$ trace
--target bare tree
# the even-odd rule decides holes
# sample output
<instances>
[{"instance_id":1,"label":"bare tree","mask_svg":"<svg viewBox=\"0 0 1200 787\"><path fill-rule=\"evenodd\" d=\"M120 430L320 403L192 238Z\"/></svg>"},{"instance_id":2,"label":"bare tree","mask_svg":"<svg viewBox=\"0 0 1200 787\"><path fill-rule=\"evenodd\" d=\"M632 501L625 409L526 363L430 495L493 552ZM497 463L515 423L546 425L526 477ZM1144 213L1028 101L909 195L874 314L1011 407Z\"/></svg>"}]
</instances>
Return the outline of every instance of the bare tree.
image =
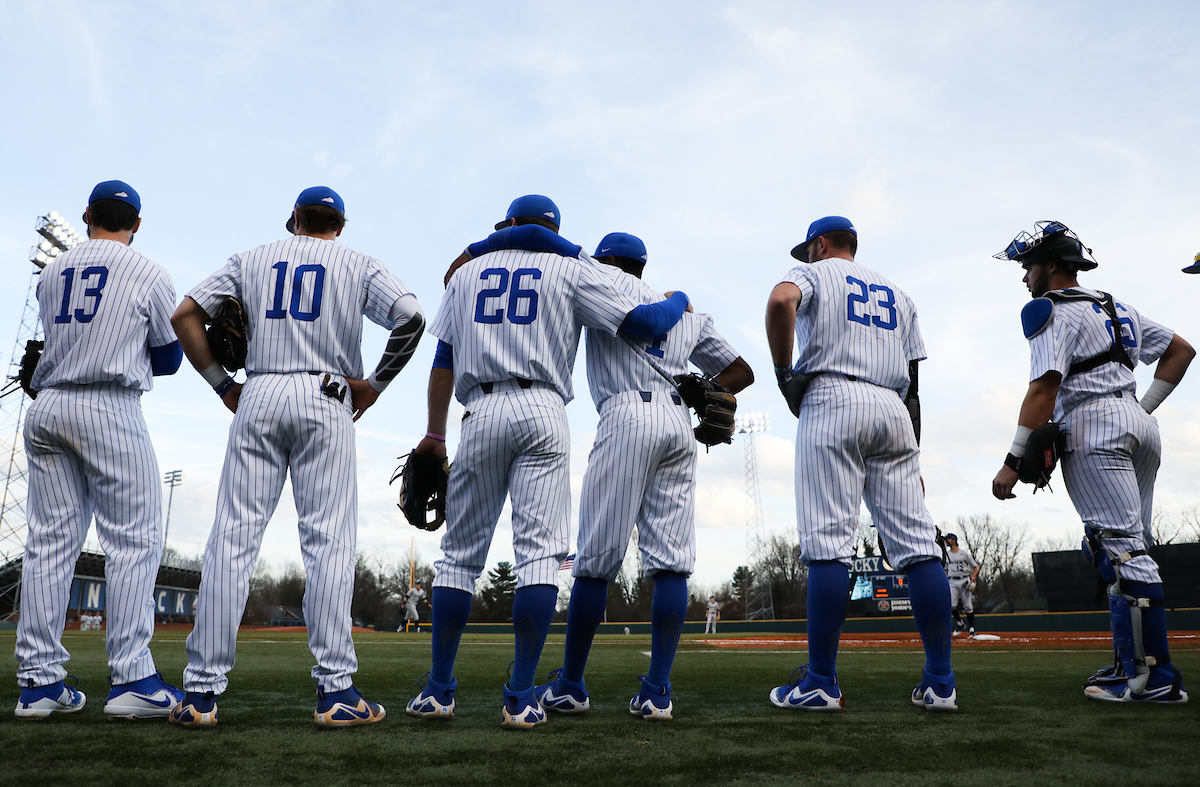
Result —
<instances>
[{"instance_id":1,"label":"bare tree","mask_svg":"<svg viewBox=\"0 0 1200 787\"><path fill-rule=\"evenodd\" d=\"M862 515L858 523L854 539L857 555L864 557L874 556L877 552L878 535L871 517L867 515Z\"/></svg>"},{"instance_id":2,"label":"bare tree","mask_svg":"<svg viewBox=\"0 0 1200 787\"><path fill-rule=\"evenodd\" d=\"M765 557L755 568L753 574L770 582L776 617L795 618L805 614L807 589L807 567L801 562L799 540L789 535L772 534L765 544Z\"/></svg>"},{"instance_id":3,"label":"bare tree","mask_svg":"<svg viewBox=\"0 0 1200 787\"><path fill-rule=\"evenodd\" d=\"M996 591L1006 601L1025 596L1032 581L1032 571L1027 558L1023 555L1028 539L1028 524L1018 525L997 521L988 514L957 518L956 523L961 541L980 565L979 583L981 598Z\"/></svg>"},{"instance_id":4,"label":"bare tree","mask_svg":"<svg viewBox=\"0 0 1200 787\"><path fill-rule=\"evenodd\" d=\"M1165 545L1200 541L1200 504L1194 504L1175 512L1169 513L1159 509L1154 510L1151 526L1152 537L1155 545Z\"/></svg>"}]
</instances>

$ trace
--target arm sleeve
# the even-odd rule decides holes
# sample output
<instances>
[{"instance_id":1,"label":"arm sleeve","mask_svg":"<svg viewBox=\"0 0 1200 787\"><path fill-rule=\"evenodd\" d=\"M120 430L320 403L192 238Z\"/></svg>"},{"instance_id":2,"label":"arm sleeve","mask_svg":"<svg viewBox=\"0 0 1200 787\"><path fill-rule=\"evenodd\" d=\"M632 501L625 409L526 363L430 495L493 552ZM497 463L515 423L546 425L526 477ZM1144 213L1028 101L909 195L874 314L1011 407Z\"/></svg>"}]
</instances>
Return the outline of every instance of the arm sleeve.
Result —
<instances>
[{"instance_id":1,"label":"arm sleeve","mask_svg":"<svg viewBox=\"0 0 1200 787\"><path fill-rule=\"evenodd\" d=\"M616 336L623 321L639 304L626 290L619 286L617 277L626 275L615 267L602 265L585 253L581 253L578 261L566 261L575 267L575 290L573 309L576 320L580 324L606 331L609 335Z\"/></svg>"},{"instance_id":2,"label":"arm sleeve","mask_svg":"<svg viewBox=\"0 0 1200 787\"><path fill-rule=\"evenodd\" d=\"M921 415L918 388L918 371L919 361L912 359L909 363L909 385L904 399L904 403L909 413L913 425L916 441L919 446L921 437Z\"/></svg>"},{"instance_id":3,"label":"arm sleeve","mask_svg":"<svg viewBox=\"0 0 1200 787\"><path fill-rule=\"evenodd\" d=\"M433 364L433 368L441 368L453 371L453 346L439 339L435 353Z\"/></svg>"},{"instance_id":4,"label":"arm sleeve","mask_svg":"<svg viewBox=\"0 0 1200 787\"><path fill-rule=\"evenodd\" d=\"M404 367L412 357L424 331L425 321L418 304L417 312L408 316L397 322L390 335L383 355L376 369L368 378L368 382L378 391L382 392Z\"/></svg>"},{"instance_id":5,"label":"arm sleeve","mask_svg":"<svg viewBox=\"0 0 1200 787\"><path fill-rule=\"evenodd\" d=\"M687 295L678 290L666 300L655 304L640 305L628 312L620 326L621 332L638 337L655 337L666 333L676 324L685 312L689 303Z\"/></svg>"},{"instance_id":6,"label":"arm sleeve","mask_svg":"<svg viewBox=\"0 0 1200 787\"><path fill-rule=\"evenodd\" d=\"M169 344L157 347L150 347L149 352L152 374L156 376L173 375L179 370L183 356L181 343L177 340Z\"/></svg>"}]
</instances>

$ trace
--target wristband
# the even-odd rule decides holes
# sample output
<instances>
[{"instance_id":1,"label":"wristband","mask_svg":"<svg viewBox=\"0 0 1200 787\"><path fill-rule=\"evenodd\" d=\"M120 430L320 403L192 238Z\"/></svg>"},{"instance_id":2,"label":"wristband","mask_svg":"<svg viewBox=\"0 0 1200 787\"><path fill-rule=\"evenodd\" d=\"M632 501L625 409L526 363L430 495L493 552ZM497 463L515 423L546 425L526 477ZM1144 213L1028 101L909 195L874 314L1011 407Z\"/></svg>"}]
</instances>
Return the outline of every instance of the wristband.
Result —
<instances>
[{"instance_id":1,"label":"wristband","mask_svg":"<svg viewBox=\"0 0 1200 787\"><path fill-rule=\"evenodd\" d=\"M1021 465L1021 457L1018 457L1011 453L1009 453L1004 460L1004 465L1011 469L1019 474Z\"/></svg>"},{"instance_id":2,"label":"wristband","mask_svg":"<svg viewBox=\"0 0 1200 787\"><path fill-rule=\"evenodd\" d=\"M1177 384L1158 379L1153 380L1153 381L1140 402L1143 409L1148 413L1152 413L1175 388Z\"/></svg>"},{"instance_id":3,"label":"wristband","mask_svg":"<svg viewBox=\"0 0 1200 787\"><path fill-rule=\"evenodd\" d=\"M794 376L793 366L787 365L785 366L774 366L774 370L778 384L783 385Z\"/></svg>"},{"instance_id":4,"label":"wristband","mask_svg":"<svg viewBox=\"0 0 1200 787\"><path fill-rule=\"evenodd\" d=\"M204 369L199 371L207 383L215 389L226 381L229 377L224 369L219 363L215 361Z\"/></svg>"},{"instance_id":5,"label":"wristband","mask_svg":"<svg viewBox=\"0 0 1200 787\"><path fill-rule=\"evenodd\" d=\"M1025 426L1018 426L1010 450L1010 455L1014 456L1018 458L1023 458L1026 450L1027 441L1033 429Z\"/></svg>"},{"instance_id":6,"label":"wristband","mask_svg":"<svg viewBox=\"0 0 1200 787\"><path fill-rule=\"evenodd\" d=\"M445 435L438 434L431 432L427 432L425 437L436 440L436 441L445 442L446 440Z\"/></svg>"},{"instance_id":7,"label":"wristband","mask_svg":"<svg viewBox=\"0 0 1200 787\"><path fill-rule=\"evenodd\" d=\"M226 376L223 382L214 387L214 390L219 397L223 398L226 393L231 389L235 382L232 377Z\"/></svg>"}]
</instances>

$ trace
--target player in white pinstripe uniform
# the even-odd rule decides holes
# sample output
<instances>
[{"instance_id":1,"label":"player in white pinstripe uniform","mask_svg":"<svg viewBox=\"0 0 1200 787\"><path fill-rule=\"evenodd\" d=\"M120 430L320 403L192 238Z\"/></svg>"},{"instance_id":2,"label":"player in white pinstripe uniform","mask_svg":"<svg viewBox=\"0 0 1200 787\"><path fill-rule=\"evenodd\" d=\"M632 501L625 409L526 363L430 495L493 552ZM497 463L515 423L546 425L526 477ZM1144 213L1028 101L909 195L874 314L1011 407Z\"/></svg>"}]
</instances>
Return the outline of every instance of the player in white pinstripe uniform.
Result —
<instances>
[{"instance_id":1,"label":"player in white pinstripe uniform","mask_svg":"<svg viewBox=\"0 0 1200 787\"><path fill-rule=\"evenodd\" d=\"M141 222L139 194L122 181L106 181L94 187L84 219L90 239L54 259L42 270L37 289L46 345L30 387L39 394L26 415L24 433L28 470L28 528L22 574L21 611L15 652L22 692L14 715L29 720L82 709L86 695L64 684L68 654L61 641L73 572L94 513L97 535L105 553L107 632L111 689L103 712L109 717L136 718L165 717L183 692L161 681L148 645L153 633L153 590L163 546L161 492L157 462L141 409L140 396L152 387L152 375L174 374L183 356L169 321L176 295L166 270L129 247Z\"/></svg>"},{"instance_id":2,"label":"player in white pinstripe uniform","mask_svg":"<svg viewBox=\"0 0 1200 787\"><path fill-rule=\"evenodd\" d=\"M445 429L451 393L465 405L460 444L450 475L447 502L447 526L433 589L432 665L427 683L406 709L410 715L427 718L451 718L457 682L452 673L459 639L470 612L472 598L506 495L511 501L518 588L513 603L515 654L513 671L504 690L503 728L528 730L546 719L534 693L534 675L557 599L557 570L568 549L570 437L564 404L573 397L571 377L581 324L615 335L619 329L647 337L665 333L683 314L688 299L680 292L664 303L642 306L614 285L617 272L599 265L580 249L557 235L561 215L552 201L538 194L515 199L495 234L468 249L469 260L454 272L430 330L441 340L430 378L428 433L415 450L445 457Z\"/></svg>"},{"instance_id":3,"label":"player in white pinstripe uniform","mask_svg":"<svg viewBox=\"0 0 1200 787\"><path fill-rule=\"evenodd\" d=\"M843 701L836 673L836 653L842 624L861 501L867 504L891 564L908 577L913 614L927 655L920 683L911 696L913 703L935 711L957 710L957 695L950 660L951 621L948 583L940 562L942 551L935 542L936 528L924 504L919 462L919 405L917 399L917 362L926 357L914 306L907 295L882 275L854 261L858 234L849 220L832 215L812 222L805 241L792 249L792 256L807 264L793 268L771 293L767 311L767 335L781 389L799 420L796 445L796 497L802 558L808 567L808 664L798 669L791 682L769 693L776 706L818 711L840 711ZM792 366L793 330L800 349L798 362Z\"/></svg>"},{"instance_id":4,"label":"player in white pinstripe uniform","mask_svg":"<svg viewBox=\"0 0 1200 787\"><path fill-rule=\"evenodd\" d=\"M1008 456L993 482L993 494L1000 499L1011 499L1030 432L1052 419L1068 431L1062 463L1064 483L1085 526L1084 551L1108 583L1115 657L1113 665L1094 674L1085 684L1085 696L1103 701L1178 704L1188 701L1181 674L1170 661L1162 581L1156 563L1146 550L1152 545L1153 487L1160 461L1161 441L1156 420L1150 415L1181 380L1196 352L1183 338L1109 295L1079 287L1076 273L1098 267L1089 250L1061 222L1038 222L1036 234L1021 233L998 258L1018 261L1026 271L1024 281L1032 297L1020 316L1031 351L1031 380L1019 414L1018 429ZM1157 362L1153 383L1138 402L1133 367Z\"/></svg>"},{"instance_id":5,"label":"player in white pinstripe uniform","mask_svg":"<svg viewBox=\"0 0 1200 787\"><path fill-rule=\"evenodd\" d=\"M618 575L636 523L644 573L655 581L651 608L652 648L650 667L630 705L631 713L653 721L671 720L673 712L669 677L687 607L687 579L695 565L695 475L697 452L690 414L672 383L663 377L688 374L689 361L735 393L754 381L751 369L728 342L715 331L710 315L688 313L666 335L638 343L588 327L586 334L588 375L592 396L601 417L583 481L577 551L567 629L564 663L536 693L544 708L566 714L586 713L591 703L583 678L588 653L607 604L608 584ZM663 297L640 279L648 255L643 241L626 233L609 233L598 245L595 258L624 272L616 281L634 300L646 305L660 301Z\"/></svg>"},{"instance_id":6,"label":"player in white pinstripe uniform","mask_svg":"<svg viewBox=\"0 0 1200 787\"><path fill-rule=\"evenodd\" d=\"M950 602L955 624L954 636L965 628L957 608L961 601L962 611L966 616L965 629L970 637L975 636L973 596L976 579L980 568L978 563L967 549L959 546L957 534L948 533L943 537L946 545L945 568L950 588Z\"/></svg>"},{"instance_id":7,"label":"player in white pinstripe uniform","mask_svg":"<svg viewBox=\"0 0 1200 787\"><path fill-rule=\"evenodd\" d=\"M233 667L237 633L264 530L290 471L306 575L304 610L310 647L318 663L311 670L319 692L315 723L325 727L341 727L380 721L385 709L362 698L352 682L357 666L350 619L357 520L357 491L354 422L368 409L411 356L424 329L424 317L416 298L380 261L335 242L346 222L343 200L331 189L316 186L300 193L287 228L296 235L232 257L224 267L193 288L173 319L186 355L234 414L218 492L215 522L207 544L195 627L186 644L189 658L184 687L188 693L170 719L188 728L216 725L216 699L228 686L227 672ZM231 380L209 352L204 326L228 295L242 301L248 325L247 381L244 386ZM373 373L364 380L360 348L363 316L392 331L383 358Z\"/></svg>"}]
</instances>

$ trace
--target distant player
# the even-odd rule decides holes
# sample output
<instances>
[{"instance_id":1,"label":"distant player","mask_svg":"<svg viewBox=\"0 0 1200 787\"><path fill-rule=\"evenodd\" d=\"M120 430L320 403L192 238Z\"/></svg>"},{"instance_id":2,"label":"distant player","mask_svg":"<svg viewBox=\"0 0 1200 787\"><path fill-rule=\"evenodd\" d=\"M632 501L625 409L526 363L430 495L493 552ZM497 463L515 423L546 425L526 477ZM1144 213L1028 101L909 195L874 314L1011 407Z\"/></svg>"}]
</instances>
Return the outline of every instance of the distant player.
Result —
<instances>
[{"instance_id":1,"label":"distant player","mask_svg":"<svg viewBox=\"0 0 1200 787\"><path fill-rule=\"evenodd\" d=\"M706 623L704 633L706 634L710 633L714 634L717 633L717 624L720 614L720 605L716 600L715 596L710 596L706 606Z\"/></svg>"},{"instance_id":2,"label":"distant player","mask_svg":"<svg viewBox=\"0 0 1200 787\"><path fill-rule=\"evenodd\" d=\"M1153 488L1160 462L1161 442L1157 421L1150 415L1182 379L1196 352L1185 340L1107 293L1079 287L1077 273L1098 267L1090 252L1063 223L1039 221L1034 235L1022 232L997 258L1017 261L1025 270L1024 281L1033 299L1022 309L1022 325L1031 350L1031 380L1023 402L1012 447L993 483L992 492L999 499L1011 499L1030 433L1052 419L1068 432L1062 462L1064 483L1084 524L1083 551L1107 582L1115 653L1113 665L1096 673L1084 683L1086 697L1103 701L1178 704L1187 702L1181 673L1170 661L1162 581L1157 564L1146 551L1152 544ZM1153 382L1138 402L1133 368L1157 361Z\"/></svg>"},{"instance_id":3,"label":"distant player","mask_svg":"<svg viewBox=\"0 0 1200 787\"><path fill-rule=\"evenodd\" d=\"M170 719L186 727L211 727L217 723L216 699L228 686L227 672L233 667L237 632L264 532L290 471L306 575L304 618L316 664L311 671L319 694L314 723L323 727L343 727L380 721L385 709L364 699L352 683L358 664L350 632L358 506L354 424L410 359L425 325L417 298L380 261L337 243L345 223L344 201L331 188L313 187L301 192L286 227L295 235L232 257L226 265L194 288L178 309L173 320L188 358L234 415L217 497L215 522L206 547L195 628L186 641L189 661L184 678L188 693ZM227 297L237 297L244 306L249 341L244 386L231 380L210 352L204 327ZM382 360L365 380L360 348L363 316L391 331Z\"/></svg>"},{"instance_id":4,"label":"distant player","mask_svg":"<svg viewBox=\"0 0 1200 787\"><path fill-rule=\"evenodd\" d=\"M415 629L419 632L419 614L417 608L418 602L426 598L426 594L421 581L417 581L406 593L404 623L405 621L405 628L410 620L413 624Z\"/></svg>"},{"instance_id":5,"label":"distant player","mask_svg":"<svg viewBox=\"0 0 1200 787\"><path fill-rule=\"evenodd\" d=\"M38 394L25 417L24 436L28 470L28 528L22 574L21 609L15 650L21 694L14 714L32 720L83 709L85 693L64 685L69 654L61 642L73 573L93 516L105 563L108 614L107 643L111 687L104 710L106 717L165 718L183 693L161 679L148 646L153 633L153 590L163 546L161 492L157 462L141 407L141 395L152 388L152 376L174 374L183 356L169 319L175 305L175 291L166 270L129 247L141 223L139 194L123 181L106 181L93 188L83 217L90 239L55 258L41 273L36 287L46 345L30 386Z\"/></svg>"},{"instance_id":6,"label":"distant player","mask_svg":"<svg viewBox=\"0 0 1200 787\"><path fill-rule=\"evenodd\" d=\"M968 550L959 546L957 534L949 533L944 538L947 547L945 568L950 588L950 601L955 623L955 635L964 628L971 637L975 636L973 595L980 567ZM959 603L966 617L965 627L958 611Z\"/></svg>"},{"instance_id":7,"label":"distant player","mask_svg":"<svg viewBox=\"0 0 1200 787\"><path fill-rule=\"evenodd\" d=\"M865 501L892 566L907 576L914 618L927 656L919 685L912 693L912 703L934 711L956 711L957 697L950 657L951 623L948 585L932 518L925 507L919 463L919 406L917 396L917 363L926 357L914 304L902 290L880 274L856 262L857 232L849 220L831 215L811 223L806 239L792 250L792 256L806 264L793 268L773 290L767 306L767 336L781 389L798 421L795 464L797 509L802 560L808 567L808 664L798 669L791 683L772 690L769 700L780 707L837 712L844 705L836 671L836 655L842 626L861 503ZM793 330L800 357L793 367Z\"/></svg>"},{"instance_id":8,"label":"distant player","mask_svg":"<svg viewBox=\"0 0 1200 787\"><path fill-rule=\"evenodd\" d=\"M584 670L594 635L604 617L609 583L618 577L635 525L644 573L655 582L651 607L651 663L630 706L630 713L654 721L670 721L673 714L670 674L687 607L687 580L695 564L695 478L697 451L690 412L672 383L662 377L688 374L690 362L735 393L753 382L753 371L714 327L711 316L688 313L669 332L650 341L628 342L622 337L588 327L586 334L588 379L600 420L583 481L578 541L562 668L551 673L550 683L537 687L536 694L545 709L567 714L585 713L591 705L584 683ZM637 302L652 305L664 297L640 280L648 255L642 240L627 233L610 233L601 240L594 258L621 271L616 283Z\"/></svg>"},{"instance_id":9,"label":"distant player","mask_svg":"<svg viewBox=\"0 0 1200 787\"><path fill-rule=\"evenodd\" d=\"M689 303L681 292L662 303L642 306L614 284L618 272L604 266L557 234L561 218L557 206L543 195L528 195L515 200L494 235L470 247L453 273L431 330L440 340L429 382L428 433L414 451L446 457L445 433L451 394L465 405L460 442L450 473L444 536L433 589L432 666L427 684L407 706L408 714L429 719L453 717L457 682L452 673L459 640L470 613L472 598L506 497L511 501L517 587L513 603L515 654L511 676L503 691L502 728L527 730L545 721L545 714L534 694L534 675L556 603L558 569L567 553L570 497L570 436L564 404L574 397L571 378L581 325L616 335L619 329L643 338L663 335L677 322Z\"/></svg>"}]
</instances>

